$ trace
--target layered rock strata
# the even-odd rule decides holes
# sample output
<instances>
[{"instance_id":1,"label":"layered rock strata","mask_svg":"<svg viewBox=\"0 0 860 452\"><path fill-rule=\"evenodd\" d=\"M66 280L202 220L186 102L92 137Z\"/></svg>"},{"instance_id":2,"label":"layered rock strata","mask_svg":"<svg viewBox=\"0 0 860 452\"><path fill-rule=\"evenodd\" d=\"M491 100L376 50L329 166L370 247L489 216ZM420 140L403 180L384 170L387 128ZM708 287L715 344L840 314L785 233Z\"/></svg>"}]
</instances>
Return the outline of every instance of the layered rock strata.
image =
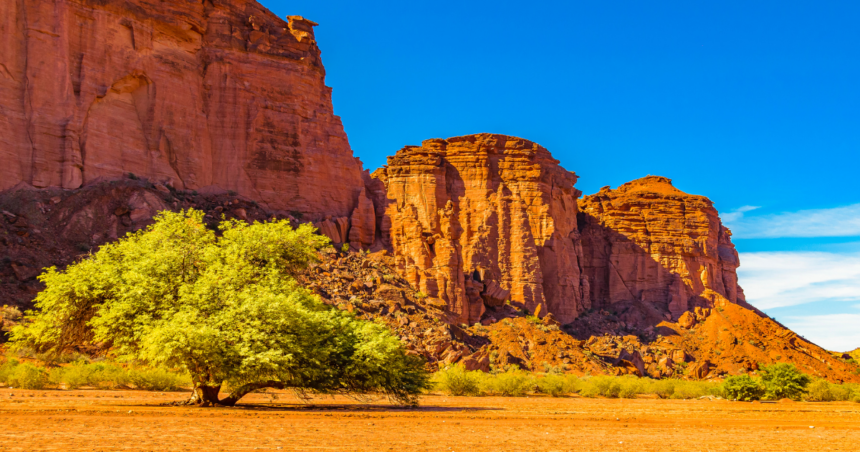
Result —
<instances>
[{"instance_id":1,"label":"layered rock strata","mask_svg":"<svg viewBox=\"0 0 860 452\"><path fill-rule=\"evenodd\" d=\"M253 0L212 0L200 2L57 0L0 0L0 32L5 38L0 46L0 171L0 191L22 182L38 187L76 188L100 178L115 178L131 172L180 189L199 189L211 186L249 196L273 208L299 212L319 219L326 215L349 216L356 207L361 185L361 164L353 156L339 118L332 113L331 90L324 83L325 73L313 32L314 23L294 15L284 22Z\"/></svg>"},{"instance_id":2,"label":"layered rock strata","mask_svg":"<svg viewBox=\"0 0 860 452\"><path fill-rule=\"evenodd\" d=\"M670 178L649 176L622 185L614 190L605 187L598 193L579 199L582 256L584 307L602 308L621 302L638 302L656 305L676 317L696 306L709 306L713 304L704 293L709 289L723 296L733 303L744 302L743 292L738 285L736 269L739 265L738 255L730 239L731 233L721 222L712 202L705 197L687 194L672 186Z\"/></svg>"},{"instance_id":3,"label":"layered rock strata","mask_svg":"<svg viewBox=\"0 0 860 452\"><path fill-rule=\"evenodd\" d=\"M502 135L480 134L454 138L426 140L419 146L407 146L388 159L388 165L372 174L385 188L371 186L370 192L375 194L382 241L393 250L398 271L415 287L430 297L436 297L446 302L453 321L471 324L480 319L485 310L485 300L490 305L503 303L506 298L535 313L543 305L543 312L551 312L563 322L572 320L582 308L581 301L576 199L581 193L573 187L577 176L561 167L545 148L527 140Z\"/></svg>"}]
</instances>

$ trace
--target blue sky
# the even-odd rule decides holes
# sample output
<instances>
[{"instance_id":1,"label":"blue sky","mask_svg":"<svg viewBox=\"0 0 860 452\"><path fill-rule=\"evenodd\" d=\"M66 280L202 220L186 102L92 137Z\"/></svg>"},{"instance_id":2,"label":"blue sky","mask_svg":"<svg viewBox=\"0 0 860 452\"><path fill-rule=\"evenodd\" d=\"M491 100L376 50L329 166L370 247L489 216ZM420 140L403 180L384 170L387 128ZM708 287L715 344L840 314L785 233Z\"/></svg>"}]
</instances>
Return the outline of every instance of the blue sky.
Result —
<instances>
[{"instance_id":1,"label":"blue sky","mask_svg":"<svg viewBox=\"0 0 860 452\"><path fill-rule=\"evenodd\" d=\"M400 148L430 138L489 132L521 136L544 145L570 170L581 176L577 186L587 194L649 174L669 176L681 190L710 197L734 232L741 259L740 279L750 301L818 344L837 350L860 347L860 190L857 186L860 150L860 3L791 1L723 2L547 2L463 1L361 2L333 1L293 2L263 0L263 4L280 16L298 14L321 24L315 30L334 95L335 113L341 116L355 154L372 170Z\"/></svg>"}]
</instances>

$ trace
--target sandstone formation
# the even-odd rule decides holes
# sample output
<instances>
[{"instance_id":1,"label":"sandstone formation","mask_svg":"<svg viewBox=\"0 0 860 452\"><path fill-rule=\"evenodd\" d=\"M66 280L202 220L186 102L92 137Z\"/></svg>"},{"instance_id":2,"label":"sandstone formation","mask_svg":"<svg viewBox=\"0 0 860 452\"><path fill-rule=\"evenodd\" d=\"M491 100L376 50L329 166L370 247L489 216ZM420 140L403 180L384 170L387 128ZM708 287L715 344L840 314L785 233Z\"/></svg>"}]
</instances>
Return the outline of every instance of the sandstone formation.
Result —
<instances>
[{"instance_id":1,"label":"sandstone formation","mask_svg":"<svg viewBox=\"0 0 860 452\"><path fill-rule=\"evenodd\" d=\"M0 335L21 318L17 307L29 309L42 284L36 279L44 267L68 265L98 246L148 225L159 210L202 209L211 228L223 217L242 220L288 219L294 224L310 221L335 244L300 279L325 302L365 319L382 321L400 336L411 354L424 356L430 368L461 362L470 370L514 365L533 370L549 365L571 372L705 378L756 371L758 363L795 362L808 373L833 380L860 381L858 368L848 355L833 355L791 332L747 304L737 280L738 255L710 200L681 192L664 177L650 176L579 199L575 174L562 168L542 146L521 138L489 134L430 140L401 149L371 176L353 156L339 118L335 116L311 22L295 15L283 22L253 0L207 0L196 2L145 0L0 0L0 105L0 303ZM349 249L373 249L375 254L349 253Z\"/></svg>"},{"instance_id":2,"label":"sandstone formation","mask_svg":"<svg viewBox=\"0 0 860 452\"><path fill-rule=\"evenodd\" d=\"M150 0L110 1L80 0L0 0L0 117L0 191L22 182L38 187L76 188L101 178L116 178L130 172L181 189L201 189L212 185L247 196L275 208L303 213L315 220L327 215L350 216L361 188L361 164L351 153L340 119L332 113L331 91L324 83L325 73L313 32L314 23L297 16L282 21L253 0L162 1Z\"/></svg>"},{"instance_id":3,"label":"sandstone formation","mask_svg":"<svg viewBox=\"0 0 860 452\"><path fill-rule=\"evenodd\" d=\"M590 308L603 308L622 302L635 302L657 306L676 318L696 306L711 306L713 302L700 295L709 289L723 296L733 303L744 303L743 293L738 284L736 269L739 265L738 255L730 239L731 233L722 224L712 202L703 196L689 195L672 186L671 180L663 177L649 176L622 185L614 190L604 187L599 193L579 199L582 257L584 305Z\"/></svg>"},{"instance_id":4,"label":"sandstone formation","mask_svg":"<svg viewBox=\"0 0 860 452\"><path fill-rule=\"evenodd\" d=\"M454 138L426 140L419 146L407 146L388 159L388 165L372 174L385 188L370 186L380 213L381 240L393 250L398 271L416 288L431 297L438 297L446 303L454 321L471 324L480 320L485 310L485 296L491 305L503 303L505 297L534 313L541 305L563 322L572 320L581 309L581 301L576 199L581 193L573 187L578 177L561 167L545 148L525 139L491 134L481 134Z\"/></svg>"}]
</instances>

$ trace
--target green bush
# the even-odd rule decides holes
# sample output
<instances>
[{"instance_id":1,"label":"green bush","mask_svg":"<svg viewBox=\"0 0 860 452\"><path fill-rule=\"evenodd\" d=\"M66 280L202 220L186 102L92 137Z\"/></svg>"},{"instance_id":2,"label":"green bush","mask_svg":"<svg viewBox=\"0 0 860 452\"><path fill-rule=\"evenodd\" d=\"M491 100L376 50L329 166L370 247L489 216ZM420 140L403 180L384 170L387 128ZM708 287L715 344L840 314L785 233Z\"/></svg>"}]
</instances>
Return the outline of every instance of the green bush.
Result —
<instances>
[{"instance_id":1,"label":"green bush","mask_svg":"<svg viewBox=\"0 0 860 452\"><path fill-rule=\"evenodd\" d=\"M0 383L8 384L8 378L9 376L19 364L19 361L15 359L10 359L1 365L0 366Z\"/></svg>"},{"instance_id":2,"label":"green bush","mask_svg":"<svg viewBox=\"0 0 860 452\"><path fill-rule=\"evenodd\" d=\"M707 382L679 380L676 383L673 389L673 393L669 398L676 399L694 399L710 395L719 395L716 384Z\"/></svg>"},{"instance_id":3,"label":"green bush","mask_svg":"<svg viewBox=\"0 0 860 452\"><path fill-rule=\"evenodd\" d=\"M506 371L493 374L484 379L484 391L503 396L522 396L535 388L531 374L522 370L515 366L511 366Z\"/></svg>"},{"instance_id":4,"label":"green bush","mask_svg":"<svg viewBox=\"0 0 860 452\"><path fill-rule=\"evenodd\" d=\"M644 379L633 376L624 376L619 378L620 388L618 393L618 397L623 398L634 398L638 395L646 392L646 380Z\"/></svg>"},{"instance_id":5,"label":"green bush","mask_svg":"<svg viewBox=\"0 0 860 452\"><path fill-rule=\"evenodd\" d=\"M585 380L579 394L585 397L595 397L599 396L613 398L618 397L621 391L621 383L617 377L605 376L593 376L586 379Z\"/></svg>"},{"instance_id":6,"label":"green bush","mask_svg":"<svg viewBox=\"0 0 860 452\"><path fill-rule=\"evenodd\" d=\"M811 381L811 377L800 372L794 364L786 363L779 363L763 367L760 372L765 389L765 398L772 400L787 398L794 400L798 400L806 393L806 389Z\"/></svg>"},{"instance_id":7,"label":"green bush","mask_svg":"<svg viewBox=\"0 0 860 452\"><path fill-rule=\"evenodd\" d=\"M112 389L128 387L130 382L129 374L126 370L119 366L114 364L100 363L95 363L88 366L90 372L89 377L89 385L104 389Z\"/></svg>"},{"instance_id":8,"label":"green bush","mask_svg":"<svg viewBox=\"0 0 860 452\"><path fill-rule=\"evenodd\" d=\"M48 382L47 374L43 369L28 363L24 363L16 366L7 377L7 384L12 387L26 389L42 389L46 387Z\"/></svg>"},{"instance_id":9,"label":"green bush","mask_svg":"<svg viewBox=\"0 0 860 452\"><path fill-rule=\"evenodd\" d=\"M661 398L671 398L675 391L675 386L678 384L679 380L673 379L665 379L663 380L655 380L650 382L647 389L647 393L654 394Z\"/></svg>"},{"instance_id":10,"label":"green bush","mask_svg":"<svg viewBox=\"0 0 860 452\"><path fill-rule=\"evenodd\" d=\"M807 387L807 393L805 399L809 401L818 402L845 401L852 400L855 396L855 388L848 385L844 385L832 384L825 380L816 380Z\"/></svg>"},{"instance_id":11,"label":"green bush","mask_svg":"<svg viewBox=\"0 0 860 452\"><path fill-rule=\"evenodd\" d=\"M190 379L163 369L155 368L157 369L132 370L128 372L128 377L131 383L138 389L160 391L172 391L192 385Z\"/></svg>"},{"instance_id":12,"label":"green bush","mask_svg":"<svg viewBox=\"0 0 860 452\"><path fill-rule=\"evenodd\" d=\"M729 400L748 401L760 400L765 394L765 389L761 381L753 378L745 374L737 376L729 376L723 383L723 391Z\"/></svg>"},{"instance_id":13,"label":"green bush","mask_svg":"<svg viewBox=\"0 0 860 452\"><path fill-rule=\"evenodd\" d=\"M436 388L450 395L457 396L474 396L481 395L481 384L482 372L468 372L462 364L456 364L436 373L433 378Z\"/></svg>"},{"instance_id":14,"label":"green bush","mask_svg":"<svg viewBox=\"0 0 860 452\"><path fill-rule=\"evenodd\" d=\"M50 372L49 377L50 382L58 386L64 384L67 389L76 389L84 386L88 386L105 389L128 388L130 383L128 372L118 365L109 363L98 363L88 364L82 361L78 361L68 366L55 368Z\"/></svg>"},{"instance_id":15,"label":"green bush","mask_svg":"<svg viewBox=\"0 0 860 452\"><path fill-rule=\"evenodd\" d=\"M567 375L554 373L550 373L536 380L536 384L539 391L544 394L547 394L553 397L561 397L576 392L581 388L582 384L580 379L573 375Z\"/></svg>"}]
</instances>

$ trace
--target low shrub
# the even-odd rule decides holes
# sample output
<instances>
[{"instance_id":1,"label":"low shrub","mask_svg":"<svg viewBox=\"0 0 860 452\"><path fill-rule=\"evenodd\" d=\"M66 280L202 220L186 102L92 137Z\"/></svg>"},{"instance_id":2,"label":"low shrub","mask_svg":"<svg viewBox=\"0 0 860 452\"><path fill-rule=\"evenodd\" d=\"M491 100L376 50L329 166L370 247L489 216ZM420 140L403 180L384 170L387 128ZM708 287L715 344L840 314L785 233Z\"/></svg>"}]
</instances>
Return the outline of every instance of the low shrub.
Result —
<instances>
[{"instance_id":1,"label":"low shrub","mask_svg":"<svg viewBox=\"0 0 860 452\"><path fill-rule=\"evenodd\" d=\"M661 398L670 398L674 393L675 387L679 380L673 379L666 379L662 380L652 380L648 386L648 393L654 394Z\"/></svg>"},{"instance_id":2,"label":"low shrub","mask_svg":"<svg viewBox=\"0 0 860 452\"><path fill-rule=\"evenodd\" d=\"M573 375L550 373L536 380L536 386L541 393L549 395L553 397L562 397L579 391L582 385L581 379Z\"/></svg>"},{"instance_id":3,"label":"low shrub","mask_svg":"<svg viewBox=\"0 0 860 452\"><path fill-rule=\"evenodd\" d=\"M462 364L456 364L438 372L433 376L434 386L439 390L453 396L474 396L481 395L481 372L468 372Z\"/></svg>"},{"instance_id":4,"label":"low shrub","mask_svg":"<svg viewBox=\"0 0 860 452\"><path fill-rule=\"evenodd\" d=\"M104 389L128 388L130 383L128 371L118 365L109 363L96 363L88 364L82 361L77 361L68 366L55 368L50 372L49 376L50 382L59 386L64 384L67 389L76 389L85 386L89 386Z\"/></svg>"},{"instance_id":5,"label":"low shrub","mask_svg":"<svg viewBox=\"0 0 860 452\"><path fill-rule=\"evenodd\" d=\"M753 378L745 374L737 376L729 376L723 383L723 391L729 400L748 401L760 400L765 394L765 389L761 381Z\"/></svg>"},{"instance_id":6,"label":"low shrub","mask_svg":"<svg viewBox=\"0 0 860 452\"><path fill-rule=\"evenodd\" d=\"M585 380L579 394L585 397L595 397L599 396L611 398L618 397L621 391L621 383L617 377L605 376L593 376L586 379Z\"/></svg>"},{"instance_id":7,"label":"low shrub","mask_svg":"<svg viewBox=\"0 0 860 452\"><path fill-rule=\"evenodd\" d=\"M27 389L42 389L49 386L70 389L77 389L83 387L93 387L101 389L134 388L148 390L169 391L191 386L190 378L186 375L178 374L162 368L148 368L128 370L118 364L109 362L88 363L81 359L66 366L56 367L49 371L46 368L27 363L21 364L17 359L9 359L0 366L0 382L9 386Z\"/></svg>"},{"instance_id":8,"label":"low shrub","mask_svg":"<svg viewBox=\"0 0 860 452\"><path fill-rule=\"evenodd\" d=\"M10 359L3 363L0 367L0 383L7 383L9 376L19 364L19 361L16 359Z\"/></svg>"},{"instance_id":9,"label":"low shrub","mask_svg":"<svg viewBox=\"0 0 860 452\"><path fill-rule=\"evenodd\" d=\"M48 377L44 369L28 363L16 365L8 375L6 379L7 384L12 387L26 389L44 389L48 383Z\"/></svg>"},{"instance_id":10,"label":"low shrub","mask_svg":"<svg viewBox=\"0 0 860 452\"><path fill-rule=\"evenodd\" d=\"M189 377L176 374L165 369L157 368L152 369L130 370L128 373L128 380L138 389L160 391L173 391L185 387L190 386L191 382Z\"/></svg>"},{"instance_id":11,"label":"low shrub","mask_svg":"<svg viewBox=\"0 0 860 452\"><path fill-rule=\"evenodd\" d=\"M807 387L806 400L816 402L848 401L853 400L856 396L856 392L855 387L848 385L843 385L833 384L825 380L816 380Z\"/></svg>"},{"instance_id":12,"label":"low shrub","mask_svg":"<svg viewBox=\"0 0 860 452\"><path fill-rule=\"evenodd\" d=\"M678 380L674 386L672 395L669 398L676 399L696 399L705 396L711 395L715 396L719 396L723 393L719 390L719 385L711 382L696 381Z\"/></svg>"},{"instance_id":13,"label":"low shrub","mask_svg":"<svg viewBox=\"0 0 860 452\"><path fill-rule=\"evenodd\" d=\"M765 388L765 398L772 400L787 398L794 400L798 400L806 393L806 389L812 380L810 376L799 371L794 364L786 363L778 363L768 366L764 366L760 372L762 381Z\"/></svg>"},{"instance_id":14,"label":"low shrub","mask_svg":"<svg viewBox=\"0 0 860 452\"><path fill-rule=\"evenodd\" d=\"M514 365L503 372L486 373L478 371L466 371L464 367L458 364L439 371L434 375L435 389L453 396L471 396L491 394L502 396L523 396L531 393L544 394L559 397L577 393L584 397L633 398L643 394L653 394L665 399L696 399L705 396L716 396L731 400L750 401L790 394L796 397L801 386L807 395L805 399L811 401L854 401L860 403L860 385L846 384L839 385L820 380L804 385L805 378L810 378L802 373L800 378L791 371L793 365L761 372L771 376L771 393L767 388L765 378L754 378L748 375L730 376L723 383L675 379L656 380L629 375L619 376L607 376L603 375L579 377L571 374L564 374L546 366L551 371L540 375L521 370ZM775 388L782 388L780 393Z\"/></svg>"},{"instance_id":15,"label":"low shrub","mask_svg":"<svg viewBox=\"0 0 860 452\"><path fill-rule=\"evenodd\" d=\"M522 370L515 366L511 366L505 371L487 375L483 380L483 390L487 392L503 396L522 396L531 391L535 388L535 383L533 378L530 373Z\"/></svg>"}]
</instances>

